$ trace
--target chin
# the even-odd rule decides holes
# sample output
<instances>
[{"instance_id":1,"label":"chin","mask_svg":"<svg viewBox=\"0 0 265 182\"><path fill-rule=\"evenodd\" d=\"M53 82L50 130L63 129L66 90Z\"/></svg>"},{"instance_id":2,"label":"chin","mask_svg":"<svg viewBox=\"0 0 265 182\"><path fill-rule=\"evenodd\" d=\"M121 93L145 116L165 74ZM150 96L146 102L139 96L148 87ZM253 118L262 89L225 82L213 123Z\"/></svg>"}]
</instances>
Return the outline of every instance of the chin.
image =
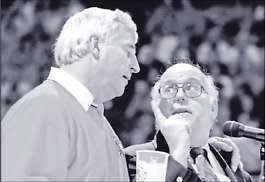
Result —
<instances>
[{"instance_id":1,"label":"chin","mask_svg":"<svg viewBox=\"0 0 265 182\"><path fill-rule=\"evenodd\" d=\"M109 96L110 100L115 98L118 97L122 96L125 90L125 87L119 86L112 86L114 87L110 87L109 89L104 89L104 92L107 93L105 94Z\"/></svg>"},{"instance_id":2,"label":"chin","mask_svg":"<svg viewBox=\"0 0 265 182\"><path fill-rule=\"evenodd\" d=\"M125 88L117 90L114 97L119 97L123 95L125 90Z\"/></svg>"},{"instance_id":3,"label":"chin","mask_svg":"<svg viewBox=\"0 0 265 182\"><path fill-rule=\"evenodd\" d=\"M122 92L121 94L118 94L114 97L120 97L124 94Z\"/></svg>"}]
</instances>

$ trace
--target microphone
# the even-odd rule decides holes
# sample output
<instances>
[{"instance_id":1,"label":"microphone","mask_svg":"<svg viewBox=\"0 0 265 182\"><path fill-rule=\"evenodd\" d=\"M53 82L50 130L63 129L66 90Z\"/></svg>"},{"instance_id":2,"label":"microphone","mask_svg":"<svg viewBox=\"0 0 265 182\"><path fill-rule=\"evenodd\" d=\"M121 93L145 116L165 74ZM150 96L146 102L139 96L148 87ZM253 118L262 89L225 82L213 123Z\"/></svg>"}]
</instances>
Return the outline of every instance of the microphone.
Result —
<instances>
[{"instance_id":1,"label":"microphone","mask_svg":"<svg viewBox=\"0 0 265 182\"><path fill-rule=\"evenodd\" d=\"M251 127L247 126L237 122L233 121L226 121L223 126L223 130L224 134L229 136L236 137L244 137L254 139L258 141L265 142L265 131L262 129Z\"/></svg>"}]
</instances>

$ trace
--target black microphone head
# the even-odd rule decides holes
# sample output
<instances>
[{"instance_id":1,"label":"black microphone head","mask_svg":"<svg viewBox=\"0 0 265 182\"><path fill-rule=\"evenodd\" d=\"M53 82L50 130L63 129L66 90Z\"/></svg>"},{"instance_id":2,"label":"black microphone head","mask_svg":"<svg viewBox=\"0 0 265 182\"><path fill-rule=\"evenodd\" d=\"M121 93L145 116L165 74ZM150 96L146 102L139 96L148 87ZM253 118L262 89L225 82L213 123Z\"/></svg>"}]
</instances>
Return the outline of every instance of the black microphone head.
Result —
<instances>
[{"instance_id":1,"label":"black microphone head","mask_svg":"<svg viewBox=\"0 0 265 182\"><path fill-rule=\"evenodd\" d=\"M240 126L241 128L241 124L237 122L233 121L226 121L223 126L223 130L224 134L229 136L236 137L241 137L241 135L239 133L241 129Z\"/></svg>"}]
</instances>

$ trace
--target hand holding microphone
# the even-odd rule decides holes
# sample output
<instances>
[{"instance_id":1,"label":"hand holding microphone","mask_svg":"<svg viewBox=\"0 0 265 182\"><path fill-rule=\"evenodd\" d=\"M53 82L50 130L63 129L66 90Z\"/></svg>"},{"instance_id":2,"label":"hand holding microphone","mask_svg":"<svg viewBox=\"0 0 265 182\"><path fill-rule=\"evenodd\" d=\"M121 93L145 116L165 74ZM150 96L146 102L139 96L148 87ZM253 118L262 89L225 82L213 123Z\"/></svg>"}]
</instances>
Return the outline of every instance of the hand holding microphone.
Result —
<instances>
[{"instance_id":1,"label":"hand holding microphone","mask_svg":"<svg viewBox=\"0 0 265 182\"><path fill-rule=\"evenodd\" d=\"M232 153L231 162L231 167L234 172L238 169L236 168L243 168L243 165L241 161L240 163L240 153L239 149L235 143L229 138L216 137L212 137L208 139L208 143L215 147L218 151L224 150L222 151L230 152Z\"/></svg>"}]
</instances>

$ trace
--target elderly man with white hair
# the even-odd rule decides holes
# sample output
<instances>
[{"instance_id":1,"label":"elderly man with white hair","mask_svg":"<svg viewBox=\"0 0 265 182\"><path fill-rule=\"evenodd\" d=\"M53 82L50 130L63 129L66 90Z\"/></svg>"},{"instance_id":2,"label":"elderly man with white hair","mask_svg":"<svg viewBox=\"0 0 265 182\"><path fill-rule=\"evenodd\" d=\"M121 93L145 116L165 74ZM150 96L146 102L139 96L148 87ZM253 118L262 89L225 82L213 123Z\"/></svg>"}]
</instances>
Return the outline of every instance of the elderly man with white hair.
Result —
<instances>
[{"instance_id":1,"label":"elderly man with white hair","mask_svg":"<svg viewBox=\"0 0 265 182\"><path fill-rule=\"evenodd\" d=\"M32 90L13 105L2 121L2 148L1 157L2 161L1 172L3 181L129 181L127 167L122 145L119 139L103 114L104 110L103 103L123 94L125 88L132 75L140 71L134 48L138 38L135 24L129 14L117 9L115 11L92 7L75 14L66 21L55 44L54 55L57 67L52 67L47 80Z\"/></svg>"},{"instance_id":2,"label":"elderly man with white hair","mask_svg":"<svg viewBox=\"0 0 265 182\"><path fill-rule=\"evenodd\" d=\"M126 149L127 154L133 155L135 151L144 149L155 150L170 153L166 174L166 181L192 181L229 181L233 182L238 181L251 181L250 176L243 169L240 161L238 148L228 139L218 137L210 138L210 131L216 121L218 110L218 91L214 84L213 78L201 70L199 66L186 62L181 62L171 66L161 75L160 79L156 82L152 91L152 107L156 120L156 126L158 131L156 135L155 140L150 143L130 147Z\"/></svg>"}]
</instances>

